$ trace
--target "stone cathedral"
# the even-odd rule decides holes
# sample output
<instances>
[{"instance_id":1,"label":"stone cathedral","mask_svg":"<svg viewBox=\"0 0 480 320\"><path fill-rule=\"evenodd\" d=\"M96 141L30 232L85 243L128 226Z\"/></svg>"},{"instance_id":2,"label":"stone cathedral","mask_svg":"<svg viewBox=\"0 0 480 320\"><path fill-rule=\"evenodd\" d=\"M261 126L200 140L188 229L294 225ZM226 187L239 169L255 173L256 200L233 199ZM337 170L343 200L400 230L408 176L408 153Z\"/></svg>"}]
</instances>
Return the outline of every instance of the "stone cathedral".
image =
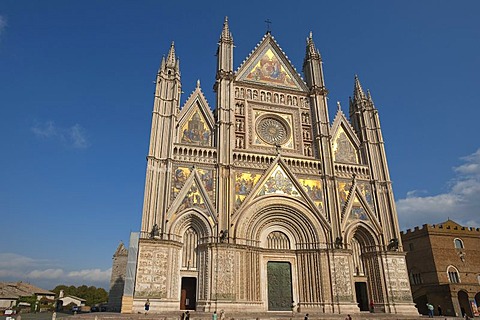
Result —
<instances>
[{"instance_id":1,"label":"stone cathedral","mask_svg":"<svg viewBox=\"0 0 480 320\"><path fill-rule=\"evenodd\" d=\"M266 33L251 53L236 70L233 65L234 42L226 18L218 43L215 87L216 99L214 108L206 101L199 82L184 104L180 106L181 87L180 66L173 43L157 74L147 166L141 231L131 237L121 312L142 312L148 298L151 312L193 310L209 312L224 309L226 313L285 311L317 313L354 313L362 311L410 314L417 313L412 301L407 271L378 113L369 93L364 91L356 76L354 80L354 92L349 101L349 116L345 115L338 104L335 118L330 122L327 107L327 97L321 57L311 35L307 38L302 79L270 32Z\"/></svg>"}]
</instances>

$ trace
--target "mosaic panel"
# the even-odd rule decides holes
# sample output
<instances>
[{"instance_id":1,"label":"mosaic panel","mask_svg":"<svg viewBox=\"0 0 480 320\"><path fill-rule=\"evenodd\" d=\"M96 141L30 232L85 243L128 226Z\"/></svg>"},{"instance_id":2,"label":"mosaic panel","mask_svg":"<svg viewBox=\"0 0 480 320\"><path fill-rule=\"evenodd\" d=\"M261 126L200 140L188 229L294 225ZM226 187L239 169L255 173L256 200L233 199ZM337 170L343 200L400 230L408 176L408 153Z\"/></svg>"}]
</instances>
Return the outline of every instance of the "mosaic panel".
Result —
<instances>
[{"instance_id":1,"label":"mosaic panel","mask_svg":"<svg viewBox=\"0 0 480 320\"><path fill-rule=\"evenodd\" d=\"M172 179L172 200L176 198L180 191L183 187L186 181L189 177L192 171L192 168L182 167L176 167L173 174ZM196 170L205 189L212 202L215 200L214 194L215 188L214 174L213 170L209 170L198 168Z\"/></svg>"},{"instance_id":2,"label":"mosaic panel","mask_svg":"<svg viewBox=\"0 0 480 320\"><path fill-rule=\"evenodd\" d=\"M197 186L195 182L194 182L187 193L186 194L183 200L178 209L179 212L188 208L194 208L194 207L203 209L207 208L204 200L200 192L200 190Z\"/></svg>"},{"instance_id":3,"label":"mosaic panel","mask_svg":"<svg viewBox=\"0 0 480 320\"><path fill-rule=\"evenodd\" d=\"M177 197L178 194L183 187L186 181L190 175L191 173L191 169L186 167L177 167L173 169L172 182L172 191L171 196L172 194L172 200Z\"/></svg>"},{"instance_id":4,"label":"mosaic panel","mask_svg":"<svg viewBox=\"0 0 480 320\"><path fill-rule=\"evenodd\" d=\"M200 111L196 109L196 111L188 121L183 125L182 129L181 142L187 144L193 144L203 146L211 146L211 131Z\"/></svg>"},{"instance_id":5,"label":"mosaic panel","mask_svg":"<svg viewBox=\"0 0 480 320\"><path fill-rule=\"evenodd\" d=\"M273 194L284 194L297 197L300 196L298 191L290 179L286 174L281 167L277 166L272 172L260 190L257 195L258 196Z\"/></svg>"},{"instance_id":6,"label":"mosaic panel","mask_svg":"<svg viewBox=\"0 0 480 320\"><path fill-rule=\"evenodd\" d=\"M373 211L374 210L374 206L372 194L372 189L370 184L366 182L362 182L358 184L360 191L368 204L372 210Z\"/></svg>"},{"instance_id":7,"label":"mosaic panel","mask_svg":"<svg viewBox=\"0 0 480 320\"><path fill-rule=\"evenodd\" d=\"M338 191L340 203L342 211L343 211L349 195L352 184L350 181L339 181L338 186Z\"/></svg>"},{"instance_id":8,"label":"mosaic panel","mask_svg":"<svg viewBox=\"0 0 480 320\"><path fill-rule=\"evenodd\" d=\"M243 202L248 195L261 177L261 175L256 173L248 172L237 172L235 180L235 208L238 208Z\"/></svg>"},{"instance_id":9,"label":"mosaic panel","mask_svg":"<svg viewBox=\"0 0 480 320\"><path fill-rule=\"evenodd\" d=\"M353 144L345 132L342 127L340 127L333 142L333 149L334 157L335 161L347 163L353 163L358 164L358 158L357 151Z\"/></svg>"},{"instance_id":10,"label":"mosaic panel","mask_svg":"<svg viewBox=\"0 0 480 320\"><path fill-rule=\"evenodd\" d=\"M285 67L274 53L270 47L262 57L252 69L246 77L247 80L252 80L258 82L285 86L295 88L297 87L295 83L287 72Z\"/></svg>"},{"instance_id":11,"label":"mosaic panel","mask_svg":"<svg viewBox=\"0 0 480 320\"><path fill-rule=\"evenodd\" d=\"M368 216L357 196L355 195L350 213L348 217L349 220L368 220Z\"/></svg>"},{"instance_id":12,"label":"mosaic panel","mask_svg":"<svg viewBox=\"0 0 480 320\"><path fill-rule=\"evenodd\" d=\"M299 181L305 191L313 201L318 209L323 212L324 207L323 202L324 202L323 198L323 194L322 185L321 181L316 180L304 179L300 179L297 181Z\"/></svg>"}]
</instances>

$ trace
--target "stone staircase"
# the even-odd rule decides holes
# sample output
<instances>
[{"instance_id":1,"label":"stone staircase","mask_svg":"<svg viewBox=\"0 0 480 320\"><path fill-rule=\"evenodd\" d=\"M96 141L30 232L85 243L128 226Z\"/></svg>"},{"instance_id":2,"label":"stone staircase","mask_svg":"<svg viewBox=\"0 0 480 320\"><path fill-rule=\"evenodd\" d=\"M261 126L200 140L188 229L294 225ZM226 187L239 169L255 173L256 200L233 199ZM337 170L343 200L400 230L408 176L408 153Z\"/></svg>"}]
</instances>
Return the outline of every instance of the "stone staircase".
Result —
<instances>
[{"instance_id":1,"label":"stone staircase","mask_svg":"<svg viewBox=\"0 0 480 320\"><path fill-rule=\"evenodd\" d=\"M142 313L136 314L106 313L96 313L80 314L73 317L74 319L105 320L121 319L136 320L180 320L182 312L177 311L175 312L151 313L146 315ZM305 314L300 313L282 312L248 313L237 313L232 313L226 314L226 320L263 320L267 319L272 320L304 320ZM352 320L417 320L421 319L425 320L430 319L426 316L419 315L417 316L394 314L360 312L362 313L351 314ZM344 320L347 314L326 314L320 313L318 314L309 314L309 320L324 320L328 319L337 320ZM212 320L212 313L190 311L190 320ZM442 320L459 320L460 318L442 316L441 318L437 316L433 319Z\"/></svg>"}]
</instances>

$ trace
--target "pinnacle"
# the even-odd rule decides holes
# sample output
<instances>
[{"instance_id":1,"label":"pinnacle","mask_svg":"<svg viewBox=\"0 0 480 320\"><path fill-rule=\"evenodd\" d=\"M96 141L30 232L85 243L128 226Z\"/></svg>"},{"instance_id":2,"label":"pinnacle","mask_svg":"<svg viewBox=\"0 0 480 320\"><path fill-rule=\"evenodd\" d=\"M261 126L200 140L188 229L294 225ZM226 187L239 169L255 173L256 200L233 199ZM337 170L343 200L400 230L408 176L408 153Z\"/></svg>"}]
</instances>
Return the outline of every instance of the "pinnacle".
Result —
<instances>
[{"instance_id":1,"label":"pinnacle","mask_svg":"<svg viewBox=\"0 0 480 320\"><path fill-rule=\"evenodd\" d=\"M354 90L353 96L355 100L365 99L366 97L357 75L355 75L355 79Z\"/></svg>"},{"instance_id":2,"label":"pinnacle","mask_svg":"<svg viewBox=\"0 0 480 320\"><path fill-rule=\"evenodd\" d=\"M232 40L232 36L229 29L228 21L228 17L226 16L224 21L223 26L221 37L221 40Z\"/></svg>"},{"instance_id":3,"label":"pinnacle","mask_svg":"<svg viewBox=\"0 0 480 320\"><path fill-rule=\"evenodd\" d=\"M176 61L175 55L175 51L174 42L172 41L168 55L167 60L167 66L171 67L175 67Z\"/></svg>"},{"instance_id":4,"label":"pinnacle","mask_svg":"<svg viewBox=\"0 0 480 320\"><path fill-rule=\"evenodd\" d=\"M320 54L318 50L316 48L313 39L313 34L311 30L307 39L307 43L306 54L307 56L320 58Z\"/></svg>"}]
</instances>

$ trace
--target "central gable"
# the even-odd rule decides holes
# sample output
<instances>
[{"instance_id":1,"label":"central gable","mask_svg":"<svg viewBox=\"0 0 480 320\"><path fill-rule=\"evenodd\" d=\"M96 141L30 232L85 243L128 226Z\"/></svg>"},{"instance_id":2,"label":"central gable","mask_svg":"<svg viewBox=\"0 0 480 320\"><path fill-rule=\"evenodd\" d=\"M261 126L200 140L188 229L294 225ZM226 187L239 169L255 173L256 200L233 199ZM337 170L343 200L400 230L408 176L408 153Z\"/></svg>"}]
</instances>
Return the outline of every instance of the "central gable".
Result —
<instances>
[{"instance_id":1,"label":"central gable","mask_svg":"<svg viewBox=\"0 0 480 320\"><path fill-rule=\"evenodd\" d=\"M273 38L270 34L267 34L261 42L237 71L237 81L247 82L270 86L279 87L297 90L305 91L306 87L303 81Z\"/></svg>"}]
</instances>

